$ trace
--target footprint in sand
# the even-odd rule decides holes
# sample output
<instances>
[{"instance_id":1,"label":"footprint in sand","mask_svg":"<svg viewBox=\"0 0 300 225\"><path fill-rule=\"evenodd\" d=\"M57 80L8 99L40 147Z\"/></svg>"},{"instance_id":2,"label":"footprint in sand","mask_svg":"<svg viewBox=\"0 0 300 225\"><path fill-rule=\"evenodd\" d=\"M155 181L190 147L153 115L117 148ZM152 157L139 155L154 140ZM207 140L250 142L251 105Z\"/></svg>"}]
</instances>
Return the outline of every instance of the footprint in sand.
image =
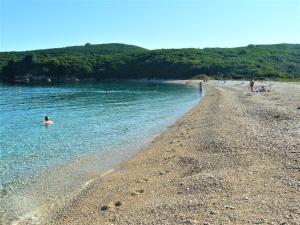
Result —
<instances>
[{"instance_id":1,"label":"footprint in sand","mask_svg":"<svg viewBox=\"0 0 300 225\"><path fill-rule=\"evenodd\" d=\"M116 207L120 207L122 205L121 201L117 201L115 202L114 203L115 208Z\"/></svg>"},{"instance_id":2,"label":"footprint in sand","mask_svg":"<svg viewBox=\"0 0 300 225\"><path fill-rule=\"evenodd\" d=\"M137 180L134 182L138 183L146 182L150 181L146 178L141 179L143 180Z\"/></svg>"},{"instance_id":3,"label":"footprint in sand","mask_svg":"<svg viewBox=\"0 0 300 225\"><path fill-rule=\"evenodd\" d=\"M122 203L121 201L117 201L112 204L111 203L108 205L104 205L100 207L100 210L104 212L104 211L108 211L110 209L114 207L119 207L123 204Z\"/></svg>"},{"instance_id":4,"label":"footprint in sand","mask_svg":"<svg viewBox=\"0 0 300 225\"><path fill-rule=\"evenodd\" d=\"M103 206L99 209L102 211L106 211L110 208L106 205Z\"/></svg>"},{"instance_id":5,"label":"footprint in sand","mask_svg":"<svg viewBox=\"0 0 300 225\"><path fill-rule=\"evenodd\" d=\"M136 196L136 195L144 193L144 190L142 189L138 189L140 190L134 190L136 191L131 193L132 196Z\"/></svg>"},{"instance_id":6,"label":"footprint in sand","mask_svg":"<svg viewBox=\"0 0 300 225\"><path fill-rule=\"evenodd\" d=\"M160 171L159 174L159 175L163 175L167 173L171 173L169 172L171 171L167 170L164 172Z\"/></svg>"}]
</instances>

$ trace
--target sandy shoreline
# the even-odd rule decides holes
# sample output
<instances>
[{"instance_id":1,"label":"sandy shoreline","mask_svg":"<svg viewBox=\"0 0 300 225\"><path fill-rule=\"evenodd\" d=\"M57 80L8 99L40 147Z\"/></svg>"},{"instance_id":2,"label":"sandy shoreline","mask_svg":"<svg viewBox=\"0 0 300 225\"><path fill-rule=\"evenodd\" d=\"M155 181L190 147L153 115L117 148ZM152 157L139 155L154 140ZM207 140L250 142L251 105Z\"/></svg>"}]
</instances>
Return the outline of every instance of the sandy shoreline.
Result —
<instances>
[{"instance_id":1,"label":"sandy shoreline","mask_svg":"<svg viewBox=\"0 0 300 225\"><path fill-rule=\"evenodd\" d=\"M300 107L300 85L296 83L290 84L277 83L273 84L271 93L250 93L247 87L247 83L241 82L209 82L206 86L206 95L202 102L173 125L153 142L149 147L115 169L106 176L102 174L85 184L80 194L63 209L55 213L45 224L58 224L300 224L300 111L296 108Z\"/></svg>"}]
</instances>

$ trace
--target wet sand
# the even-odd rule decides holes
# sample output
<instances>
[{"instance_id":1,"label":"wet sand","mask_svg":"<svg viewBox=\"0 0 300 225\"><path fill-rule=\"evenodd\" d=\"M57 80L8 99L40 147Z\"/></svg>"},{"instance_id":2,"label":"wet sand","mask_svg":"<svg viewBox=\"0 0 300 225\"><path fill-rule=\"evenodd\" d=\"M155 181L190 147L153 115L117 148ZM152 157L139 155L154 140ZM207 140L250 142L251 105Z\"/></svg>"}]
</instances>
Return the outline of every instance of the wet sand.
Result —
<instances>
[{"instance_id":1,"label":"wet sand","mask_svg":"<svg viewBox=\"0 0 300 225\"><path fill-rule=\"evenodd\" d=\"M204 84L206 95L201 103L174 124L165 132L154 140L150 146L131 159L105 174L94 179L85 184L80 194L55 214L45 223L58 224L182 224L300 224L300 108L300 85L277 83L272 85L272 91L264 93L251 93L248 89L247 83L235 82L210 82Z\"/></svg>"}]
</instances>

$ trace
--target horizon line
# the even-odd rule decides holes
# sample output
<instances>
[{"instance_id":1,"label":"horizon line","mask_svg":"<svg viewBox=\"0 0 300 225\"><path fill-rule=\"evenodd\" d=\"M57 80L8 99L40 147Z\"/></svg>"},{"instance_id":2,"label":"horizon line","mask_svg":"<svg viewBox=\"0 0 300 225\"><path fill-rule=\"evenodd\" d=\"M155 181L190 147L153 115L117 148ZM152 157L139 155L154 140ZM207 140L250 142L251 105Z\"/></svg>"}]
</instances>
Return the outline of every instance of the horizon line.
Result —
<instances>
[{"instance_id":1,"label":"horizon line","mask_svg":"<svg viewBox=\"0 0 300 225\"><path fill-rule=\"evenodd\" d=\"M114 44L129 45L138 47L143 48L150 51L154 50L173 49L198 49L217 48L236 48L247 47L251 45L257 46L270 45L277 45L292 44L290 45L296 44L294 45L300 44L300 43L289 43L285 42L277 43L271 43L265 44L267 43L254 44L250 43L246 45L240 46L230 46L221 47L217 46L209 47L190 47L170 48L149 48L149 49L142 46L137 45L128 43L115 42L97 43L93 43L87 42L81 45L73 45L56 47L42 48L33 49L27 50L3 50L5 51L0 50L0 53L5 53L20 52L39 51L54 49L68 48L71 47L83 47L87 44L94 45L105 45Z\"/></svg>"}]
</instances>

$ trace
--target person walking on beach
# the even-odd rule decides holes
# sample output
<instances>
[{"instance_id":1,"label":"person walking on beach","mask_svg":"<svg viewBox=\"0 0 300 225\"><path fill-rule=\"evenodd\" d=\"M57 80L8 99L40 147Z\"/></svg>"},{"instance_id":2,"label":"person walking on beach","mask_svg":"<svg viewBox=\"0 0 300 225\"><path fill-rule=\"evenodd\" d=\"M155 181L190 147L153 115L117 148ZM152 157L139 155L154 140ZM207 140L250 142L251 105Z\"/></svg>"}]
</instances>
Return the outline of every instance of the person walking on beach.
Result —
<instances>
[{"instance_id":1,"label":"person walking on beach","mask_svg":"<svg viewBox=\"0 0 300 225\"><path fill-rule=\"evenodd\" d=\"M253 93L254 83L255 83L254 80L251 80L250 83L250 89Z\"/></svg>"}]
</instances>

